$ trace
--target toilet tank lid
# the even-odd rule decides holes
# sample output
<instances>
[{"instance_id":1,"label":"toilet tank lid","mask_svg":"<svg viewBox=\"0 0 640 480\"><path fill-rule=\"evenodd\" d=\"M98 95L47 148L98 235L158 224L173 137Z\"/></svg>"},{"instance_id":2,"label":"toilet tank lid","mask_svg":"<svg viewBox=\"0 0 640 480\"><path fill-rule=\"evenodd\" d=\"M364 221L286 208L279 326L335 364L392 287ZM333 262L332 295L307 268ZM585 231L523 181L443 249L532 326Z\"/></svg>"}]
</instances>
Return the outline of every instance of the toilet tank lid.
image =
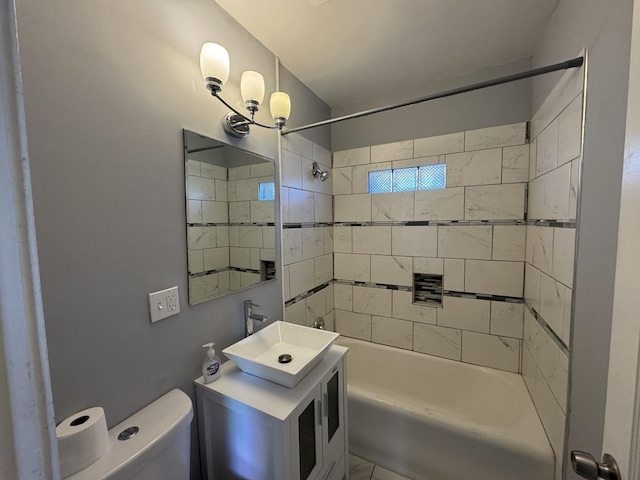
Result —
<instances>
[{"instance_id":1,"label":"toilet tank lid","mask_svg":"<svg viewBox=\"0 0 640 480\"><path fill-rule=\"evenodd\" d=\"M191 400L182 390L174 389L156 400L113 428L109 430L109 450L97 461L88 467L66 478L70 480L104 480L111 479L116 475L120 478L127 478L142 466L149 462L171 444L190 424L193 418L193 409ZM127 440L118 440L118 436L126 429L134 426L139 428L138 432Z\"/></svg>"}]
</instances>

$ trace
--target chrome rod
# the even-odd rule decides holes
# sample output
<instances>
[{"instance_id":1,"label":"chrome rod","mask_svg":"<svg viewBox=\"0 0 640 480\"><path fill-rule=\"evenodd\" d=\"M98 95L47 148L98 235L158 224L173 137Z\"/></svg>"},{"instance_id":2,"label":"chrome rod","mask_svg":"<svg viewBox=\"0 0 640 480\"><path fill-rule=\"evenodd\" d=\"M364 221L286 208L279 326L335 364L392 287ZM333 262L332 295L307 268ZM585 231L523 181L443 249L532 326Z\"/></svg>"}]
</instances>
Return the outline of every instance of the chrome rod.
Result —
<instances>
[{"instance_id":1,"label":"chrome rod","mask_svg":"<svg viewBox=\"0 0 640 480\"><path fill-rule=\"evenodd\" d=\"M502 77L495 79L481 82L429 95L408 101L364 111L326 120L303 126L289 129L283 129L280 135L285 135L296 132L349 120L387 111L424 102L456 95L486 88L563 70L582 67L584 61L584 57L578 57L567 61L556 64Z\"/></svg>"}]
</instances>

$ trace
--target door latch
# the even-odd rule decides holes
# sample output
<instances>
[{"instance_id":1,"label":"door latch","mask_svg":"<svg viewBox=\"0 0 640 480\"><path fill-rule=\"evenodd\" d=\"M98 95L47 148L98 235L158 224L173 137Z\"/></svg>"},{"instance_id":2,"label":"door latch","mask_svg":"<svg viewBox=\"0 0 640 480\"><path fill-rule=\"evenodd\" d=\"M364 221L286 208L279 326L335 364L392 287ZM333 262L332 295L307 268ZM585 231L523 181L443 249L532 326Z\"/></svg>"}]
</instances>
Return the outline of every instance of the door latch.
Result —
<instances>
[{"instance_id":1,"label":"door latch","mask_svg":"<svg viewBox=\"0 0 640 480\"><path fill-rule=\"evenodd\" d=\"M579 475L590 480L596 480L599 478L606 480L622 480L618 466L613 456L604 453L602 463L596 461L592 455L586 452L575 450L571 452L571 463L574 472Z\"/></svg>"}]
</instances>

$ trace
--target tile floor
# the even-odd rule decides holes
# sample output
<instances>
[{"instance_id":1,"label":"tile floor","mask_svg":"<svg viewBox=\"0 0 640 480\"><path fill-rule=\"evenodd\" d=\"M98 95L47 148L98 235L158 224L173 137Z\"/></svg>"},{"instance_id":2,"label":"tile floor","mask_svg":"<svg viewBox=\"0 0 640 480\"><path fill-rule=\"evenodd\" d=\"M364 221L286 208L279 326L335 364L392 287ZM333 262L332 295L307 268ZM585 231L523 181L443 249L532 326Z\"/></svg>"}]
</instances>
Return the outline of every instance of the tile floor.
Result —
<instances>
[{"instance_id":1,"label":"tile floor","mask_svg":"<svg viewBox=\"0 0 640 480\"><path fill-rule=\"evenodd\" d=\"M350 454L349 457L349 468L350 480L411 480L406 477L400 475L382 467L354 455Z\"/></svg>"}]
</instances>

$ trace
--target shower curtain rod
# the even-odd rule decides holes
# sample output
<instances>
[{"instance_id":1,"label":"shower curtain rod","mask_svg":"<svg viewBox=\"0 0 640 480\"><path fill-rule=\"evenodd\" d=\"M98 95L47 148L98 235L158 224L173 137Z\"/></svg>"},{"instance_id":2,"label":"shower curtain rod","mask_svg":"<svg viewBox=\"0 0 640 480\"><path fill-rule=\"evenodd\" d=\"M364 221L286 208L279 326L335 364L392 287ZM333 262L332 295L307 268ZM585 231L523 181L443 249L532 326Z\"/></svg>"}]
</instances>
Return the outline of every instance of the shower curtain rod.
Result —
<instances>
[{"instance_id":1,"label":"shower curtain rod","mask_svg":"<svg viewBox=\"0 0 640 480\"><path fill-rule=\"evenodd\" d=\"M456 95L520 80L550 73L562 70L581 67L584 62L584 57L578 57L567 61L495 79L477 83L429 95L412 100L391 105L368 110L318 122L299 127L284 130L280 131L282 136L287 134L349 120L387 111L424 102Z\"/></svg>"}]
</instances>

